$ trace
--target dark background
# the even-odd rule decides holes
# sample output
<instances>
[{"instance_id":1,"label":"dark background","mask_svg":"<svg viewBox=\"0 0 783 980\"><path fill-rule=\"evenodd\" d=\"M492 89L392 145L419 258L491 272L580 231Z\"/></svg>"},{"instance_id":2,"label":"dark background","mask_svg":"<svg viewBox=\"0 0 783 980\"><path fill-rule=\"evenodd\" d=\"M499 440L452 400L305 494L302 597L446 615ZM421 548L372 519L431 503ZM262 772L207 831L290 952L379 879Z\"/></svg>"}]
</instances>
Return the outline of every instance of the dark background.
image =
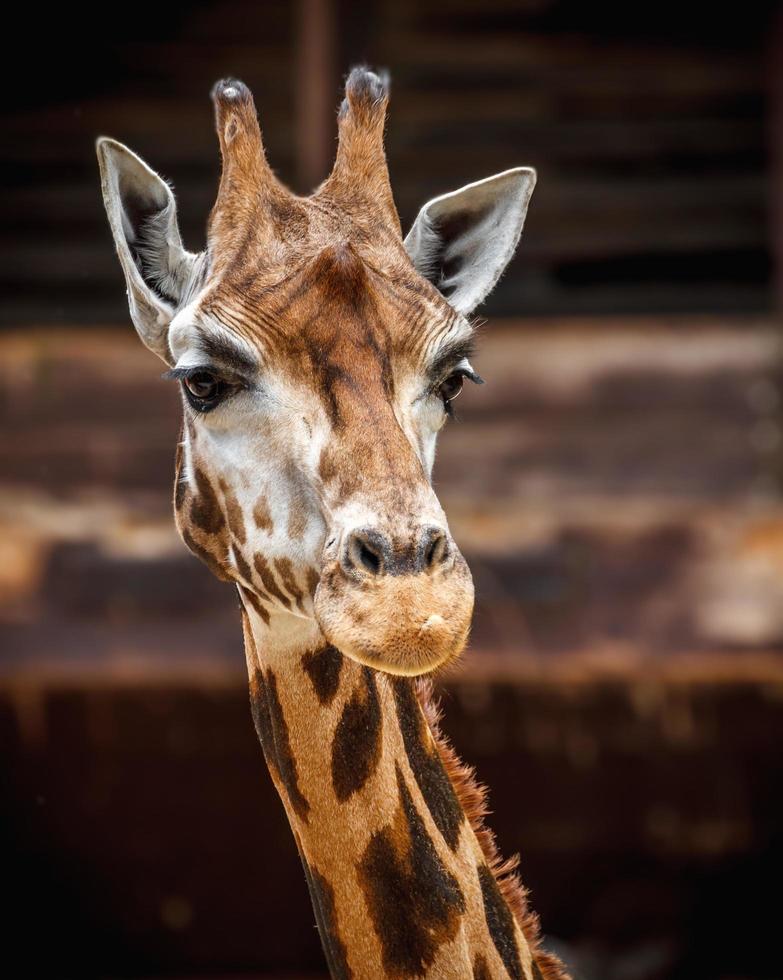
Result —
<instances>
[{"instance_id":1,"label":"dark background","mask_svg":"<svg viewBox=\"0 0 783 980\"><path fill-rule=\"evenodd\" d=\"M301 869L250 724L236 599L185 552L174 531L169 500L179 410L177 395L133 333L99 191L93 138L106 133L128 144L175 184L186 245L199 249L220 166L208 92L217 77L237 74L253 88L271 164L300 193L315 187L331 166L342 75L359 60L391 69L393 90L386 148L404 228L427 198L521 163L540 171L519 253L486 307L476 367L489 383L460 400L460 420L443 435L434 483L475 576L478 598L472 645L462 668L444 681L445 730L491 788L492 822L505 852L522 851L522 872L549 939L584 980L780 978L776 889L783 867L780 747L783 721L783 339L779 321L783 136L783 29L774 3L617 5L546 1L301 2L138 4L91 13L75 8L17 10L7 16L0 207L0 420L0 710L6 957L22 956L26 973L48 976L321 976L323 963Z\"/></svg>"},{"instance_id":2,"label":"dark background","mask_svg":"<svg viewBox=\"0 0 783 980\"><path fill-rule=\"evenodd\" d=\"M542 177L525 235L525 252L487 308L489 314L765 311L770 304L768 134L774 4L712 5L663 1L653 5L561 2L554 0L348 3L318 2L153 3L143 0L96 23L65 6L47 12L44 26L34 6L8 34L25 50L35 37L35 64L7 70L1 252L5 318L13 322L124 322L122 282L95 187L94 137L104 132L127 143L176 184L186 242L197 250L216 187L218 158L208 93L215 79L235 73L254 90L271 163L296 190L306 193L324 177L331 162L341 75L360 60L392 70L393 98L388 140L392 178L405 228L427 197L523 162L538 167Z\"/></svg>"}]
</instances>

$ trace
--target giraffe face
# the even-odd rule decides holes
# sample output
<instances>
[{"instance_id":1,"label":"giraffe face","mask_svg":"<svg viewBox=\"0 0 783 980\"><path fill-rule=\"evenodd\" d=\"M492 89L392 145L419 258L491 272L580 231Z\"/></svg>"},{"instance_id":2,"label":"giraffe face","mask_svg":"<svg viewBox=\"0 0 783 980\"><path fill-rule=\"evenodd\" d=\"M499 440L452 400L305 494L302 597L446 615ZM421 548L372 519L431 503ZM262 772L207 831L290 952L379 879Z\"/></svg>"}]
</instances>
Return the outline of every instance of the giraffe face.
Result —
<instances>
[{"instance_id":1,"label":"giraffe face","mask_svg":"<svg viewBox=\"0 0 783 980\"><path fill-rule=\"evenodd\" d=\"M511 171L429 203L404 242L388 184L382 141L386 91L378 77L363 71L350 75L340 119L340 143L333 175L309 198L296 198L274 179L264 157L252 99L240 82L221 83L214 92L224 174L210 221L207 252L195 257L181 248L172 193L135 155L112 141L99 142L105 201L127 282L132 317L143 340L170 365L168 376L181 385L184 423L177 464L174 513L186 545L220 577L236 583L248 611L267 625L281 612L315 620L327 641L361 663L399 674L422 674L458 655L466 642L473 606L473 583L430 483L436 438L465 379L480 381L469 361L473 332L466 315L494 283L517 242L533 180L532 171Z\"/></svg>"},{"instance_id":2,"label":"giraffe face","mask_svg":"<svg viewBox=\"0 0 783 980\"><path fill-rule=\"evenodd\" d=\"M240 287L227 274L175 317L169 332L174 378L181 382L185 420L175 499L178 526L185 541L226 578L236 581L261 617L282 610L316 618L328 641L359 661L399 673L415 673L448 659L464 644L472 614L473 592L469 570L449 533L446 519L430 484L436 437L448 417L450 402L464 378L476 378L468 359L472 327L393 250L382 267L379 252L365 256L358 244L323 245L320 237L283 261L277 286L267 283L268 258L262 249L255 281L266 281L252 303L253 317L244 312L249 285ZM248 276L248 256L236 275Z\"/></svg>"}]
</instances>

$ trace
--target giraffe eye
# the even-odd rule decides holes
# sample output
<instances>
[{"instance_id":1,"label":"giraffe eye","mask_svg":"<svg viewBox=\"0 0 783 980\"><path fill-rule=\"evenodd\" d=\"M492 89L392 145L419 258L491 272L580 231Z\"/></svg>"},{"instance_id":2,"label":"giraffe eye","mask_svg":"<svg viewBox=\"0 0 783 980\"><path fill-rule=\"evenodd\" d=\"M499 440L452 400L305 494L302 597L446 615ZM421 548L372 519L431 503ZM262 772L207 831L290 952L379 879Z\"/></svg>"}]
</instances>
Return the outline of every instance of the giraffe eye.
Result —
<instances>
[{"instance_id":1,"label":"giraffe eye","mask_svg":"<svg viewBox=\"0 0 783 980\"><path fill-rule=\"evenodd\" d=\"M464 374L461 372L455 372L448 377L440 386L438 390L448 412L449 404L462 392L464 381Z\"/></svg>"},{"instance_id":2,"label":"giraffe eye","mask_svg":"<svg viewBox=\"0 0 783 980\"><path fill-rule=\"evenodd\" d=\"M212 373L204 371L197 371L183 379L183 387L187 398L191 406L196 410L203 413L210 411L224 398L228 391L230 386Z\"/></svg>"}]
</instances>

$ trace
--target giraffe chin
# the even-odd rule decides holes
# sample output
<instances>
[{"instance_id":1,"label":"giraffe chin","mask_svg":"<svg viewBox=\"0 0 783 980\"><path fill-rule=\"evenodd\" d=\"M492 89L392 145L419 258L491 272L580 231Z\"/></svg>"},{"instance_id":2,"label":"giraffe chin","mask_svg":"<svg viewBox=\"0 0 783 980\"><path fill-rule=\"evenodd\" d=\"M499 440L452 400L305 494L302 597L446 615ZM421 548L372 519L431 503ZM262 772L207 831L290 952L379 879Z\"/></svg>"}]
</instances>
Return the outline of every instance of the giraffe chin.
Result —
<instances>
[{"instance_id":1,"label":"giraffe chin","mask_svg":"<svg viewBox=\"0 0 783 980\"><path fill-rule=\"evenodd\" d=\"M466 645L473 611L474 595L472 579L461 555L449 571L435 575L385 576L378 580L353 583L340 573L338 567L324 569L315 599L315 616L327 640L345 655L366 666L396 675L413 676L424 674L446 665L458 657Z\"/></svg>"}]
</instances>

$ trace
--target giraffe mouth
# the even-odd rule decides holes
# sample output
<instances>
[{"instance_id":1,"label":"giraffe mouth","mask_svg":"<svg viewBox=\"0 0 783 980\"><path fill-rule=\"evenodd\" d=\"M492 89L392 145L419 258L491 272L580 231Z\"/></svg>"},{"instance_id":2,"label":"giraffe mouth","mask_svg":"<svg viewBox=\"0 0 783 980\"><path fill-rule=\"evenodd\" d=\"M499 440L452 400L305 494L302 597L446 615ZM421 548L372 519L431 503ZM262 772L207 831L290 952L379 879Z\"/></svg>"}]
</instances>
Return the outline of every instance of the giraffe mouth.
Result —
<instances>
[{"instance_id":1,"label":"giraffe mouth","mask_svg":"<svg viewBox=\"0 0 783 980\"><path fill-rule=\"evenodd\" d=\"M414 676L430 672L449 663L458 657L467 642L473 610L474 594L472 579L465 560L456 550L449 568L434 574L393 575L357 582L346 575L337 561L324 566L315 598L315 615L321 629L328 641L349 657L364 665L398 675Z\"/></svg>"}]
</instances>

